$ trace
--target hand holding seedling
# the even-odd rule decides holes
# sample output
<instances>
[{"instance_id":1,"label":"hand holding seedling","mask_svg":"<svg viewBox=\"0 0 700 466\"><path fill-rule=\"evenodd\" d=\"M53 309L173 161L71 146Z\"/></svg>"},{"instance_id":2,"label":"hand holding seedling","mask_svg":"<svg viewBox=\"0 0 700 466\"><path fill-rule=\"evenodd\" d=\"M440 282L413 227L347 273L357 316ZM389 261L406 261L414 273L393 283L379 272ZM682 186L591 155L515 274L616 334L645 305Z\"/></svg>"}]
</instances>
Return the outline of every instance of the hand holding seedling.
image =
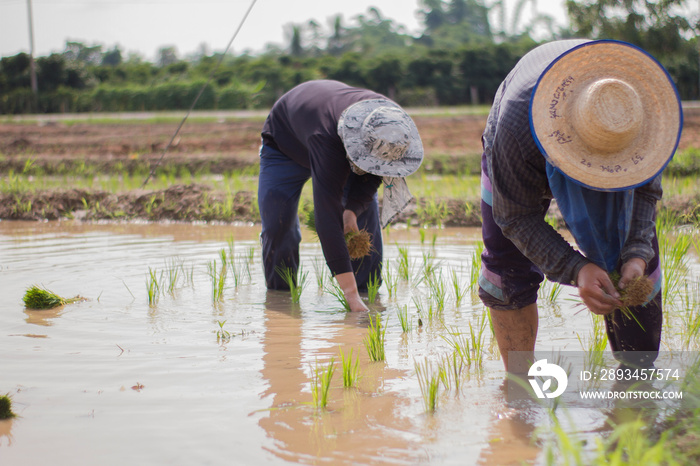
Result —
<instances>
[{"instance_id":1,"label":"hand holding seedling","mask_svg":"<svg viewBox=\"0 0 700 466\"><path fill-rule=\"evenodd\" d=\"M600 315L611 313L615 309L621 307L623 303L619 300L620 295L613 284L608 275L603 269L592 263L587 263L579 272L577 280L577 284L580 296L584 303L592 313Z\"/></svg>"},{"instance_id":2,"label":"hand holding seedling","mask_svg":"<svg viewBox=\"0 0 700 466\"><path fill-rule=\"evenodd\" d=\"M357 217L355 213L351 210L343 210L343 216L344 234L351 232L358 232L359 228L357 222Z\"/></svg>"},{"instance_id":3,"label":"hand holding seedling","mask_svg":"<svg viewBox=\"0 0 700 466\"><path fill-rule=\"evenodd\" d=\"M621 271L621 278L618 285L621 290L623 290L633 281L639 277L643 276L646 268L646 264L644 260L640 258L632 258L623 264Z\"/></svg>"}]
</instances>

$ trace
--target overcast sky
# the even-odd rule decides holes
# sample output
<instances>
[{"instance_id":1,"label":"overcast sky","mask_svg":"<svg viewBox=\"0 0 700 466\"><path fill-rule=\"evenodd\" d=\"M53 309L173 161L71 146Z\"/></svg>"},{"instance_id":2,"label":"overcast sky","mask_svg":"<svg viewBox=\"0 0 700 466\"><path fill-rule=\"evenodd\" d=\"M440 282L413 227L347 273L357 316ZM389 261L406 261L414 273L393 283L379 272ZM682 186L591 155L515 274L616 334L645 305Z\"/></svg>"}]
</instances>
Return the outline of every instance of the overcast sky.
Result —
<instances>
[{"instance_id":1,"label":"overcast sky","mask_svg":"<svg viewBox=\"0 0 700 466\"><path fill-rule=\"evenodd\" d=\"M75 41L90 45L102 45L104 51L119 45L125 58L129 52L137 52L148 60L154 60L158 49L165 46L175 46L179 56L183 57L198 50L201 44L207 44L208 51L223 51L253 0L31 0L33 15L35 56L44 56L64 50L66 41ZM329 18L342 13L347 25L355 15L366 13L369 6L376 6L383 15L406 27L410 33L420 29L418 0L257 0L233 45L234 54L247 50L261 52L267 43L286 44L284 25L291 23L304 23L313 18L327 28ZM30 51L28 11L28 0L0 0L0 56L9 56ZM564 0L537 0L537 9L554 17L560 25L565 23ZM532 15L532 3L526 7L526 15ZM514 5L517 1L511 0L507 4Z\"/></svg>"}]
</instances>

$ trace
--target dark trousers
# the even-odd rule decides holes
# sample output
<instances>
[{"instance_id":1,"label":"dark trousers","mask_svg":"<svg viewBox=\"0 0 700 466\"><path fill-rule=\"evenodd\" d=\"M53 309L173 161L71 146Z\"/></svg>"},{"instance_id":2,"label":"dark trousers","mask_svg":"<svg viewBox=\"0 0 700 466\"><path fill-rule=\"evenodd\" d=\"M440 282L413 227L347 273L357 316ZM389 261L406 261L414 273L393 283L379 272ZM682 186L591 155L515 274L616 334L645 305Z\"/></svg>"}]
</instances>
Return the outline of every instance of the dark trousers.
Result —
<instances>
[{"instance_id":1,"label":"dark trousers","mask_svg":"<svg viewBox=\"0 0 700 466\"><path fill-rule=\"evenodd\" d=\"M262 225L261 239L264 270L267 288L271 289L286 290L290 288L278 273L278 268L289 268L296 276L299 266L299 246L301 239L301 232L298 214L298 205L303 186L311 176L310 170L298 164L276 149L263 145L260 151L260 169L258 191L258 202ZM367 230L372 235L372 251L370 255L351 262L359 291L366 291L368 282L374 278L381 280L382 242L378 203L376 193L374 201L357 219L359 228ZM344 205L346 201L347 191L343 200Z\"/></svg>"},{"instance_id":2,"label":"dark trousers","mask_svg":"<svg viewBox=\"0 0 700 466\"><path fill-rule=\"evenodd\" d=\"M492 207L488 201L491 190L485 167L482 173L482 235L484 243L484 250L482 254L482 269L479 281L479 295L485 306L499 310L511 310L520 309L536 302L538 290L544 276L537 266L520 252L512 242L504 236L500 228L493 219ZM648 365L656 359L660 345L662 326L662 315L661 290L645 305L630 308L639 322L624 316L619 309L605 317L606 329L612 352L619 361L632 364ZM654 280L661 280L658 240L655 233L652 245L655 254L647 266L646 273ZM628 351L637 353L625 356Z\"/></svg>"}]
</instances>

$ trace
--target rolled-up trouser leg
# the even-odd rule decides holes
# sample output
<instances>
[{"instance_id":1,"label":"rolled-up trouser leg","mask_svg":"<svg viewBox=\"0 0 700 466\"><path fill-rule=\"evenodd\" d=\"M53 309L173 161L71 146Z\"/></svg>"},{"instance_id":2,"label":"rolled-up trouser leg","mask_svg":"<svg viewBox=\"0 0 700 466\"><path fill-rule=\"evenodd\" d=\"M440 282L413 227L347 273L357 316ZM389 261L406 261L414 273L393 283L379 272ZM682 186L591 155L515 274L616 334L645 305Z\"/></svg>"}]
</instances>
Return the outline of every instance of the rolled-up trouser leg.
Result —
<instances>
[{"instance_id":1,"label":"rolled-up trouser leg","mask_svg":"<svg viewBox=\"0 0 700 466\"><path fill-rule=\"evenodd\" d=\"M482 266L479 278L479 295L484 305L491 309L502 310L519 310L536 303L539 287L544 278L543 272L527 258L518 249L510 240L503 235L502 231L493 218L491 184L486 173L485 162L482 157L482 198L481 203L483 250L482 257ZM548 205L544 205L544 212Z\"/></svg>"},{"instance_id":2,"label":"rolled-up trouser leg","mask_svg":"<svg viewBox=\"0 0 700 466\"><path fill-rule=\"evenodd\" d=\"M286 267L296 276L299 264L299 244L301 240L301 233L298 216L298 204L303 186L310 177L310 171L293 161L276 149L263 145L260 152L260 168L258 192L258 200L262 226L261 239L265 281L268 289L289 289L288 285L279 274L279 269Z\"/></svg>"},{"instance_id":3,"label":"rolled-up trouser leg","mask_svg":"<svg viewBox=\"0 0 700 466\"><path fill-rule=\"evenodd\" d=\"M630 307L629 309L637 319L625 317L619 309L605 317L606 329L610 346L616 359L626 364L645 367L650 365L656 360L660 346L663 319L662 310L661 275L658 240L655 233L652 245L655 255L648 264L646 272L654 283L654 298L646 305Z\"/></svg>"},{"instance_id":4,"label":"rolled-up trouser leg","mask_svg":"<svg viewBox=\"0 0 700 466\"><path fill-rule=\"evenodd\" d=\"M369 280L377 280L377 284L381 284L381 276L383 253L382 233L379 216L378 198L376 192L373 199L367 209L357 218L359 230L364 229L370 233L372 240L372 247L369 255L359 259L351 261L359 291L367 291Z\"/></svg>"}]
</instances>

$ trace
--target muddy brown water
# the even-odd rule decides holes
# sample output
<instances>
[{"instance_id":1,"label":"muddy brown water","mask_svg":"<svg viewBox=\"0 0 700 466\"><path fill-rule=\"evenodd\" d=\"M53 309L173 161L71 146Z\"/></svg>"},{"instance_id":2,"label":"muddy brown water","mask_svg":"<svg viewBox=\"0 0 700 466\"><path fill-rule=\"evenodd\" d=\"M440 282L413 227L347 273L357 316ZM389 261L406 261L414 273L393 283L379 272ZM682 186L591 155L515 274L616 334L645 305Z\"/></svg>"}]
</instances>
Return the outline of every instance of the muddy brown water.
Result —
<instances>
[{"instance_id":1,"label":"muddy brown water","mask_svg":"<svg viewBox=\"0 0 700 466\"><path fill-rule=\"evenodd\" d=\"M414 364L448 354L447 329L465 330L483 316L484 306L469 292L458 307L448 292L443 324L417 326L415 302L426 302L426 282L399 282L395 297L383 285L371 313L381 315L386 327L386 362L369 362L363 341L367 334L368 315L340 312L336 298L318 287L314 266L322 257L318 243L306 233L301 248L302 265L310 273L299 303L292 303L288 292L267 292L263 283L257 227L180 224L86 224L67 222L0 222L0 393L10 393L17 418L0 422L0 465L136 464L515 464L544 462L543 444L534 440L536 432L547 434L545 413L513 411L504 400L502 363L490 342L481 370L466 373L459 390L442 390L436 413L426 413ZM455 270L467 285L478 229L428 230L422 242L418 229L388 231L385 239L387 267L396 269L400 246L408 249L416 278L420 275L425 255L432 255L448 283L450 270ZM591 318L580 310L569 288L554 305L542 306L538 347L580 350L578 335L587 336ZM246 270L237 288L229 277L222 302L214 303L207 267L231 243L241 270ZM173 294L164 293L155 306L149 306L145 284L149 267L163 272L176 259L192 276L180 281ZM49 311L26 310L22 302L24 291L35 283L66 297L82 295L88 300ZM314 408L311 388L314 366L325 367L333 357L337 363L326 409ZM357 388L343 389L339 349L360 357L360 379ZM589 409L578 414L571 432L594 435L605 423L605 413ZM413 329L404 335L396 312L405 305L411 310ZM227 342L216 337L222 325L232 336Z\"/></svg>"}]
</instances>

